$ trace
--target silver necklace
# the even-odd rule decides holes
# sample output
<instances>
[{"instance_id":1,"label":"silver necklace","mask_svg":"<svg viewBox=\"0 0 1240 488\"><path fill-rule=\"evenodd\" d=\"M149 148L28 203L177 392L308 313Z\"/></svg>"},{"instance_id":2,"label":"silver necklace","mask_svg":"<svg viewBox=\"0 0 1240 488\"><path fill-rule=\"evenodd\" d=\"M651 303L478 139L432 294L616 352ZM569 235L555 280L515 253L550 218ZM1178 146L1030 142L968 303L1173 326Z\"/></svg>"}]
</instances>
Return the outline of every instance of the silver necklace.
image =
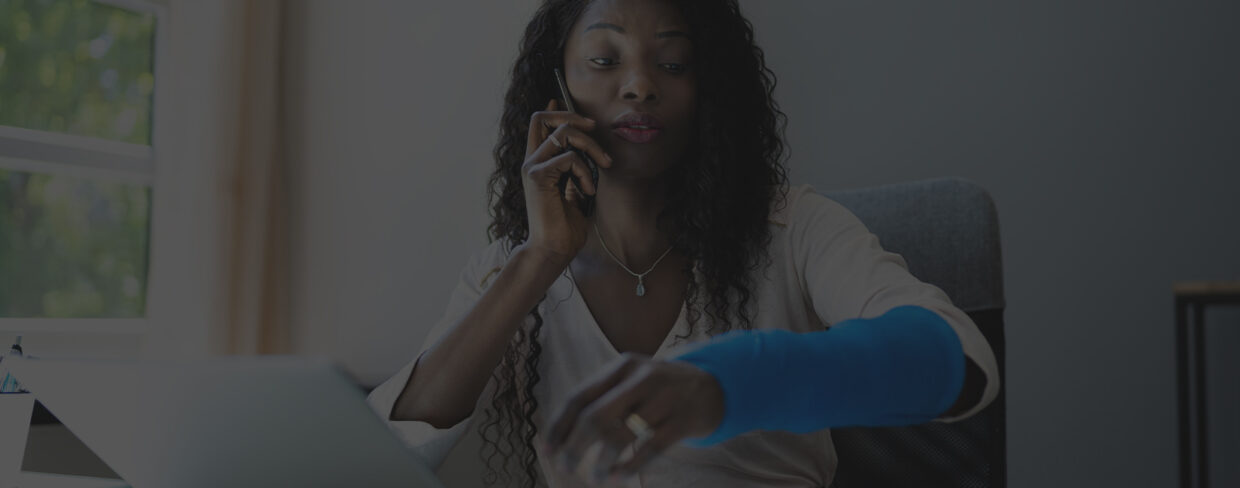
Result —
<instances>
[{"instance_id":1,"label":"silver necklace","mask_svg":"<svg viewBox=\"0 0 1240 488\"><path fill-rule=\"evenodd\" d=\"M604 249L611 258L627 272L638 279L638 283L636 289L636 295L639 297L644 296L646 291L644 284L644 277L656 268L662 259L668 255L674 246L670 246L652 265L649 269L642 273L636 273L631 270L619 259L613 254L607 246L598 228L597 223L594 223L594 228Z\"/></svg>"}]
</instances>

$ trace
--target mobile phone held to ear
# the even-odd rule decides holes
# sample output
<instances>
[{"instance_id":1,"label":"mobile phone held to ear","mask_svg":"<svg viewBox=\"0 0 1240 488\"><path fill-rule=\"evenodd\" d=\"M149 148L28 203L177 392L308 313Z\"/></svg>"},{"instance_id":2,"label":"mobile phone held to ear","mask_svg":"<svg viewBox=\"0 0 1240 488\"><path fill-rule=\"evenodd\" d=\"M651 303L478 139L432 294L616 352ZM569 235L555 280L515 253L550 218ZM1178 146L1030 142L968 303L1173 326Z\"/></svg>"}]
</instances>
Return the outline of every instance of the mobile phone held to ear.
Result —
<instances>
[{"instance_id":1,"label":"mobile phone held to ear","mask_svg":"<svg viewBox=\"0 0 1240 488\"><path fill-rule=\"evenodd\" d=\"M566 173L559 183L561 193L570 179L583 197L580 206L584 215L588 217L592 215L595 203L594 196L586 194L576 176L571 173ZM571 113L577 113L575 109L562 72L559 68L555 68L554 72L566 109ZM579 156L585 162L589 169L594 187L597 191L599 178L599 171L594 161L582 151L575 148L570 149Z\"/></svg>"}]
</instances>

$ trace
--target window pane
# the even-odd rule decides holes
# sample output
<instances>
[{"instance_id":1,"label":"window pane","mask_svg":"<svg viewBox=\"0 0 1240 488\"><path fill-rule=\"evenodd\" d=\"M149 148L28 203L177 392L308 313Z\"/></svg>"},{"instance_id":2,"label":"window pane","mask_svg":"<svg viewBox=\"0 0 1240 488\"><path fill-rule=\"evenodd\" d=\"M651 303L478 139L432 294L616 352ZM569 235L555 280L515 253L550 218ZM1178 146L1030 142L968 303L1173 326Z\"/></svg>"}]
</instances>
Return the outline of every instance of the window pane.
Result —
<instances>
[{"instance_id":1,"label":"window pane","mask_svg":"<svg viewBox=\"0 0 1240 488\"><path fill-rule=\"evenodd\" d=\"M96 137L139 144L150 145L153 82L154 16L84 0L0 0L0 125Z\"/></svg>"},{"instance_id":2,"label":"window pane","mask_svg":"<svg viewBox=\"0 0 1240 488\"><path fill-rule=\"evenodd\" d=\"M67 176L0 170L0 317L42 318L131 318L144 316L148 260L150 188L142 185L110 182Z\"/></svg>"}]
</instances>

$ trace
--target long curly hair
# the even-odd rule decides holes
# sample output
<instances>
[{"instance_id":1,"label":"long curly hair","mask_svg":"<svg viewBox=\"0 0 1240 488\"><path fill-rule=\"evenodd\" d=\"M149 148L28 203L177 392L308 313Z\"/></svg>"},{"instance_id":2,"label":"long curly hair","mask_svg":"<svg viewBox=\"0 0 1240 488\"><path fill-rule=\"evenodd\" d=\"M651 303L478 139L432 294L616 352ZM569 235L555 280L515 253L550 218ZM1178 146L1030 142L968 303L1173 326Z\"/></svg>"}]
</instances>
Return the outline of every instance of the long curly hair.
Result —
<instances>
[{"instance_id":1,"label":"long curly hair","mask_svg":"<svg viewBox=\"0 0 1240 488\"><path fill-rule=\"evenodd\" d=\"M657 218L660 228L669 231L673 247L690 259L683 270L690 278L685 300L690 333L706 312L708 333L717 334L736 327L751 329L751 271L769 263L769 214L782 204L787 188L783 134L786 119L774 99L775 75L766 65L763 52L754 42L752 24L742 16L736 0L674 0L687 23L695 52L693 68L697 73L697 136L684 159L665 174L670 183L665 207ZM589 2L585 0L545 0L527 26L505 98L498 142L493 152L497 165L489 180L490 224L487 231L491 240L502 239L511 248L527 239L529 230L521 175L530 116L559 94L552 68L562 67L567 36ZM481 454L488 467L487 484L534 486L540 482L536 456L532 443L537 431L532 419L539 406L534 390L540 379L541 348L538 339L543 322L537 305L511 342L494 375L496 390L480 427L484 444Z\"/></svg>"}]
</instances>

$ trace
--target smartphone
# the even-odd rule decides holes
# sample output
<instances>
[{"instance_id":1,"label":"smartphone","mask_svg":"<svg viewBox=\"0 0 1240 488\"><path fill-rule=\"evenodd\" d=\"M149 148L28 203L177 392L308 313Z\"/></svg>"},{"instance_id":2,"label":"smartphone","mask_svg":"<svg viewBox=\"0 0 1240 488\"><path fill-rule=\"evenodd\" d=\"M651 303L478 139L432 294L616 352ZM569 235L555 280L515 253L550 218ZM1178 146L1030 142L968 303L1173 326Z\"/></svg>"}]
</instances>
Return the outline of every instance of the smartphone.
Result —
<instances>
[{"instance_id":1,"label":"smartphone","mask_svg":"<svg viewBox=\"0 0 1240 488\"><path fill-rule=\"evenodd\" d=\"M563 189L570 179L584 197L581 201L581 209L584 215L588 217L592 215L594 208L594 196L588 195L583 191L582 186L573 173L568 173L560 180L559 187L562 193ZM571 113L577 113L575 109L562 72L559 68L555 68L554 72L566 109ZM582 151L574 148L572 150L585 162L589 169L594 187L597 191L599 178L599 172L597 166L593 160Z\"/></svg>"}]
</instances>

